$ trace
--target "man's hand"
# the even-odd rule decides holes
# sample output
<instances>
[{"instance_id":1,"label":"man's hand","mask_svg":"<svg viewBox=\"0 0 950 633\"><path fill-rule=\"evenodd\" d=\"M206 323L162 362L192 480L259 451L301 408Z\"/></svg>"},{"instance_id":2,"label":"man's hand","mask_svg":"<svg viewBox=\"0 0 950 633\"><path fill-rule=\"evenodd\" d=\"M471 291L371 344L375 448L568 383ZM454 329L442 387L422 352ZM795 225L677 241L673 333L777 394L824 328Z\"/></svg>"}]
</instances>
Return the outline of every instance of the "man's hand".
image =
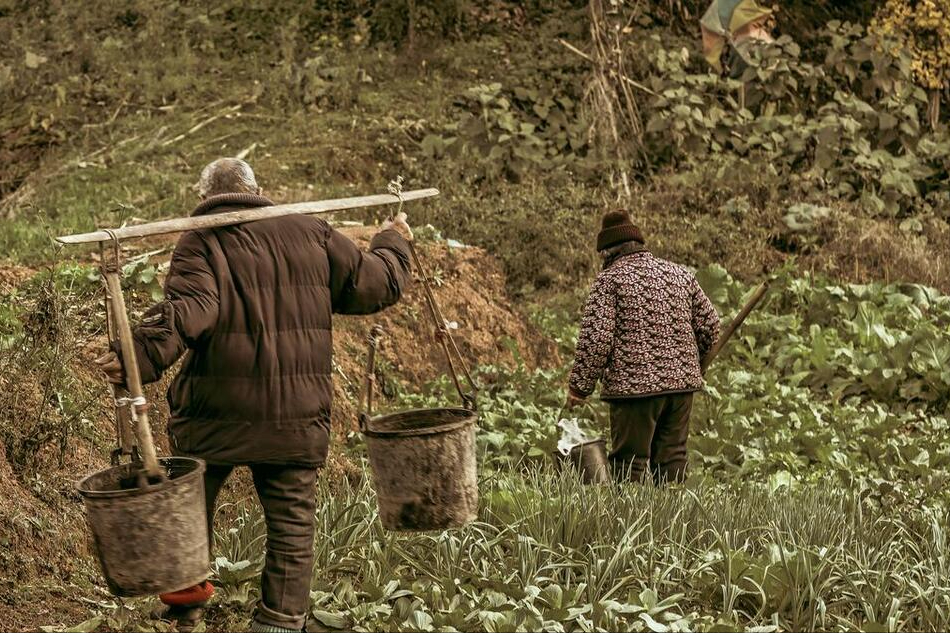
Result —
<instances>
[{"instance_id":1,"label":"man's hand","mask_svg":"<svg viewBox=\"0 0 950 633\"><path fill-rule=\"evenodd\" d=\"M397 231L402 237L408 241L413 241L414 237L411 229L407 222L407 214L401 211L395 218L386 220L382 226L382 230L392 229Z\"/></svg>"},{"instance_id":2,"label":"man's hand","mask_svg":"<svg viewBox=\"0 0 950 633\"><path fill-rule=\"evenodd\" d=\"M115 352L110 351L95 360L95 362L102 371L106 374L107 380L111 383L120 385L125 383L125 373L121 361Z\"/></svg>"},{"instance_id":3,"label":"man's hand","mask_svg":"<svg viewBox=\"0 0 950 633\"><path fill-rule=\"evenodd\" d=\"M586 396L582 396L578 394L576 394L573 390L569 388L567 398L564 407L567 410L571 410L583 404L586 400Z\"/></svg>"}]
</instances>

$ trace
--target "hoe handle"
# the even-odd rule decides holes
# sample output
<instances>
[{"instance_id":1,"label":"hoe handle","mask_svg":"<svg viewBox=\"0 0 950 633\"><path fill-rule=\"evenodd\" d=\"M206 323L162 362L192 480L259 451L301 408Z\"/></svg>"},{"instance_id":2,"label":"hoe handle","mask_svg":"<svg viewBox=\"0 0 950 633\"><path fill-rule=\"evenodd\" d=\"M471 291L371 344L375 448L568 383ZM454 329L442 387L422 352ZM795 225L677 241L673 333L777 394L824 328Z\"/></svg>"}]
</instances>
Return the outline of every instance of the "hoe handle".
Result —
<instances>
[{"instance_id":1,"label":"hoe handle","mask_svg":"<svg viewBox=\"0 0 950 633\"><path fill-rule=\"evenodd\" d=\"M720 337L712 347L701 360L701 372L704 374L712 362L725 346L738 328L761 301L767 292L770 281L766 280L758 287L750 298L735 317L724 329Z\"/></svg>"},{"instance_id":2,"label":"hoe handle","mask_svg":"<svg viewBox=\"0 0 950 633\"><path fill-rule=\"evenodd\" d=\"M164 474L158 463L148 418L148 407L144 395L140 372L135 353L132 335L118 271L106 271L104 275L111 304L111 314L119 340L123 365L126 375L126 381L132 400L131 407L136 423L136 434L144 465L145 474L150 478L162 479Z\"/></svg>"}]
</instances>

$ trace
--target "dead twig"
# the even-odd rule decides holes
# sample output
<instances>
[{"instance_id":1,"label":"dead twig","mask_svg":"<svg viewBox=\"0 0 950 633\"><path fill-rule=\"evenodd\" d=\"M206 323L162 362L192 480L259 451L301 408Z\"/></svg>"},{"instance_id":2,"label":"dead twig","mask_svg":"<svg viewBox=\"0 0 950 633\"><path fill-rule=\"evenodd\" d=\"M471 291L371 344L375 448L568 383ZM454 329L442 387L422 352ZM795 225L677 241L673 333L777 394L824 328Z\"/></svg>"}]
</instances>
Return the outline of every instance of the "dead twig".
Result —
<instances>
[{"instance_id":1,"label":"dead twig","mask_svg":"<svg viewBox=\"0 0 950 633\"><path fill-rule=\"evenodd\" d=\"M211 116L198 123L186 131L170 139L165 140L161 144L162 147L166 147L184 139L217 120L239 110L245 104L238 104L227 108L223 111Z\"/></svg>"},{"instance_id":2,"label":"dead twig","mask_svg":"<svg viewBox=\"0 0 950 633\"><path fill-rule=\"evenodd\" d=\"M659 94L643 84L632 79L625 75L618 75L620 80L649 94L656 97L660 96ZM596 61L590 56L563 39L558 38L557 41L571 51L592 63L596 63Z\"/></svg>"},{"instance_id":3,"label":"dead twig","mask_svg":"<svg viewBox=\"0 0 950 633\"><path fill-rule=\"evenodd\" d=\"M622 199L631 195L627 170L632 163L649 168L649 160L644 147L644 127L637 97L634 90L657 96L656 92L630 77L626 71L622 35L632 31L631 26L637 7L631 12L626 24L614 23L620 13L615 12L608 16L603 0L589 0L591 52L586 53L563 39L557 39L561 45L590 63L592 72L584 100L591 114L590 135L597 138L604 152L611 151L615 160L617 176L611 175L611 181L617 183L617 198Z\"/></svg>"}]
</instances>

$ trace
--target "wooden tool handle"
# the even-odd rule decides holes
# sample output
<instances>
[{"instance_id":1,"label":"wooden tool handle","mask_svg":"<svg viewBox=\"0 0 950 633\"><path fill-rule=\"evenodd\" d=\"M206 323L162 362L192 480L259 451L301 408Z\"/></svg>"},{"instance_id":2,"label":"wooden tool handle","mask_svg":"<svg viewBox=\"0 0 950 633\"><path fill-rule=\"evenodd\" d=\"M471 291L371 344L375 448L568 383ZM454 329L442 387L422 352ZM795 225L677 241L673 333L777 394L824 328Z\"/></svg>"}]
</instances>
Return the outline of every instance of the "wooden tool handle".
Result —
<instances>
[{"instance_id":1,"label":"wooden tool handle","mask_svg":"<svg viewBox=\"0 0 950 633\"><path fill-rule=\"evenodd\" d=\"M738 328L761 301L764 297L769 285L769 280L765 280L756 290L737 315L724 329L721 335L713 346L701 360L701 370L704 374L711 363L721 351Z\"/></svg>"},{"instance_id":2,"label":"wooden tool handle","mask_svg":"<svg viewBox=\"0 0 950 633\"><path fill-rule=\"evenodd\" d=\"M118 271L111 271L104 274L111 302L112 313L121 348L122 362L126 375L126 381L132 400L132 406L135 413L138 444L143 460L145 473L149 477L162 478L164 474L158 463L148 418L148 411L143 389L140 372L135 353L132 333L121 287L121 282Z\"/></svg>"}]
</instances>

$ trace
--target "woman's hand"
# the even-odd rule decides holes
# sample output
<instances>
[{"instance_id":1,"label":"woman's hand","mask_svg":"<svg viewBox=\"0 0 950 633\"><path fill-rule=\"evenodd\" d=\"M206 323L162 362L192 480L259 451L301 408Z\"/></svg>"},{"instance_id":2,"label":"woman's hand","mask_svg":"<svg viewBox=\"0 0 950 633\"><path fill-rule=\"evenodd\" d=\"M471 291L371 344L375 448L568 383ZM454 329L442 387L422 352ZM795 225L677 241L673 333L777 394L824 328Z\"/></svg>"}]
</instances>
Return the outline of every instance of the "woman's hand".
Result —
<instances>
[{"instance_id":1,"label":"woman's hand","mask_svg":"<svg viewBox=\"0 0 950 633\"><path fill-rule=\"evenodd\" d=\"M581 405L586 401L587 397L576 393L570 388L568 388L567 400L566 401L564 407L567 410L571 410Z\"/></svg>"}]
</instances>

